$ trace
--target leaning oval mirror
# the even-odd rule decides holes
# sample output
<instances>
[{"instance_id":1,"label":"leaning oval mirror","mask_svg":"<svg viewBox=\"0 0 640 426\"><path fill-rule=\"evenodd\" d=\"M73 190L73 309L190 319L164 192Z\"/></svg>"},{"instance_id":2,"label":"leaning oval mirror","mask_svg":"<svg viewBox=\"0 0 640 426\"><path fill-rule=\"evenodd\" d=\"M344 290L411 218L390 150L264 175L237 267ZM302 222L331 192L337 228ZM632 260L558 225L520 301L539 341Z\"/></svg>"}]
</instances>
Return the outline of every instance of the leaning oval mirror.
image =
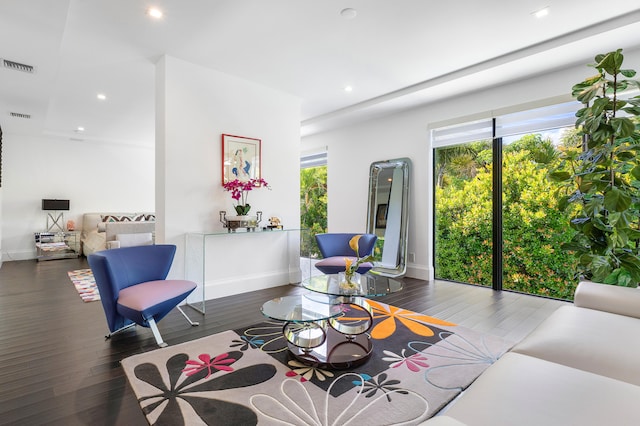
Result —
<instances>
[{"instance_id":1,"label":"leaning oval mirror","mask_svg":"<svg viewBox=\"0 0 640 426\"><path fill-rule=\"evenodd\" d=\"M378 238L374 252L374 264L373 273L393 277L403 276L406 270L408 223L409 180L411 161L407 158L402 158L391 160L373 162L370 167L369 195L367 221L367 232L376 234Z\"/></svg>"}]
</instances>

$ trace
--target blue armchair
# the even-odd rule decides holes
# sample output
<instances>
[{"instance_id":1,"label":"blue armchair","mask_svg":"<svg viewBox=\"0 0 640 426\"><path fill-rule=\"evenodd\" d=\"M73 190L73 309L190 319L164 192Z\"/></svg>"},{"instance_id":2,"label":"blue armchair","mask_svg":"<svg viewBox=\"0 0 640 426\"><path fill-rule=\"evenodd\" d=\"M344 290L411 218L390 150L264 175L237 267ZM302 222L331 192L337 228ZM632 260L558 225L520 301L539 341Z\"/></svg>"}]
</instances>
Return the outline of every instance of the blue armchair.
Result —
<instances>
[{"instance_id":1,"label":"blue armchair","mask_svg":"<svg viewBox=\"0 0 640 426\"><path fill-rule=\"evenodd\" d=\"M166 280L176 251L176 245L147 245L121 248L97 252L88 256L88 262L94 275L110 332L105 338L110 338L113 334L137 324L151 329L158 345L162 347L167 346L160 334L156 323L166 316L176 306L182 314L192 326L199 324L191 321L178 305L197 287L194 282L183 280Z\"/></svg>"},{"instance_id":2,"label":"blue armchair","mask_svg":"<svg viewBox=\"0 0 640 426\"><path fill-rule=\"evenodd\" d=\"M317 269L326 274L334 274L345 271L345 258L350 258L355 260L355 254L349 245L349 241L356 235L363 235L359 240L358 249L358 257L362 258L368 255L372 254L377 238L376 234L337 233L315 234L316 241L319 249L324 259L314 264ZM365 262L358 267L357 272L362 274L368 272L374 265L369 262Z\"/></svg>"}]
</instances>

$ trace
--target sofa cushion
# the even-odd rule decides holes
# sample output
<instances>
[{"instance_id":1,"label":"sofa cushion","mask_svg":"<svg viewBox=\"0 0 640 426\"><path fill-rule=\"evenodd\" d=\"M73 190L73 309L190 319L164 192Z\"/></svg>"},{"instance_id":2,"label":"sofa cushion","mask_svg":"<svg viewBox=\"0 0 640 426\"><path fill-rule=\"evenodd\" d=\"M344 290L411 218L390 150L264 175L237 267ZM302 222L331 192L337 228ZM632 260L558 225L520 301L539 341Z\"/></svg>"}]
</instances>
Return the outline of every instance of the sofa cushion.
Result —
<instances>
[{"instance_id":1,"label":"sofa cushion","mask_svg":"<svg viewBox=\"0 0 640 426\"><path fill-rule=\"evenodd\" d=\"M82 251L85 256L92 254L98 251L105 250L106 247L105 242L105 233L99 233L95 229L94 231L87 233L85 237L81 239L82 243Z\"/></svg>"},{"instance_id":2,"label":"sofa cushion","mask_svg":"<svg viewBox=\"0 0 640 426\"><path fill-rule=\"evenodd\" d=\"M184 280L156 280L133 285L120 290L117 301L117 312L139 324L144 324L149 318L153 317L156 322L160 321L171 309L186 298L196 287L196 283Z\"/></svg>"},{"instance_id":3,"label":"sofa cushion","mask_svg":"<svg viewBox=\"0 0 640 426\"><path fill-rule=\"evenodd\" d=\"M639 288L623 287L584 281L579 283L576 289L574 302L575 306L599 310L612 313L638 318L640 319L640 292Z\"/></svg>"},{"instance_id":4,"label":"sofa cushion","mask_svg":"<svg viewBox=\"0 0 640 426\"><path fill-rule=\"evenodd\" d=\"M118 247L126 247L146 245L153 245L153 238L152 233L148 232L149 233L134 233L116 234L115 239L119 243Z\"/></svg>"},{"instance_id":5,"label":"sofa cushion","mask_svg":"<svg viewBox=\"0 0 640 426\"><path fill-rule=\"evenodd\" d=\"M132 217L129 215L115 215L110 214L106 215L102 215L102 221L105 222L122 222L127 221L127 222L132 220Z\"/></svg>"},{"instance_id":6,"label":"sofa cushion","mask_svg":"<svg viewBox=\"0 0 640 426\"><path fill-rule=\"evenodd\" d=\"M568 305L558 309L511 351L528 355L635 384L640 386L640 340L637 335L640 328L640 319Z\"/></svg>"},{"instance_id":7,"label":"sofa cushion","mask_svg":"<svg viewBox=\"0 0 640 426\"><path fill-rule=\"evenodd\" d=\"M637 406L637 402L640 397L640 387L624 382L525 355L514 353L508 353L486 370L452 405L444 414L462 422L474 426L528 426L578 425L582 426L597 425L640 425L640 411Z\"/></svg>"},{"instance_id":8,"label":"sofa cushion","mask_svg":"<svg viewBox=\"0 0 640 426\"><path fill-rule=\"evenodd\" d=\"M315 267L319 270L325 274L336 274L340 272L344 272L346 268L345 259L348 258L355 262L357 259L351 256L333 256L321 260L315 263ZM369 262L365 262L360 264L357 270L358 273L363 274L369 271L373 266L373 264Z\"/></svg>"}]
</instances>

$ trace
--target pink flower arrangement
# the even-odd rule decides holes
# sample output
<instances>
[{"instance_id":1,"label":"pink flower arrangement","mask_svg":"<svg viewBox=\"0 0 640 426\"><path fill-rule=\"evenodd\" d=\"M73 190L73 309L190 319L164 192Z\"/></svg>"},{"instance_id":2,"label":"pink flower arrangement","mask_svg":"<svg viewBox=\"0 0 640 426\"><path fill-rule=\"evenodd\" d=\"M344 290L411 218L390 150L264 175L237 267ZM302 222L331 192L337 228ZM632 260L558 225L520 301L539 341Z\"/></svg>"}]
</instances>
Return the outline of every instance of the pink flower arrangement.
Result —
<instances>
[{"instance_id":1,"label":"pink flower arrangement","mask_svg":"<svg viewBox=\"0 0 640 426\"><path fill-rule=\"evenodd\" d=\"M231 197L238 203L234 207L238 215L247 215L252 207L247 202L248 192L255 188L266 187L267 189L271 189L266 181L261 178L253 178L246 181L242 181L237 179L224 183L223 186L224 190L231 192Z\"/></svg>"}]
</instances>

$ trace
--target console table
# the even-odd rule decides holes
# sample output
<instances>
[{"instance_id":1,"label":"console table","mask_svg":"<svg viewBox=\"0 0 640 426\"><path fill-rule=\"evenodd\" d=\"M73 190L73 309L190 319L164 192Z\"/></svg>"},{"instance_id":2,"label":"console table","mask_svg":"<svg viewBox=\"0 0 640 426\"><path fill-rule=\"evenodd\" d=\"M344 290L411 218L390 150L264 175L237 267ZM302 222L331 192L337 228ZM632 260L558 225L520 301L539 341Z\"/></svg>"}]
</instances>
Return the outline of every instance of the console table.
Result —
<instances>
[{"instance_id":1,"label":"console table","mask_svg":"<svg viewBox=\"0 0 640 426\"><path fill-rule=\"evenodd\" d=\"M206 295L205 290L209 276L218 276L221 272L228 271L232 266L225 264L215 258L220 253L228 253L233 250L238 251L238 258L244 258L248 262L257 259L261 254L251 251L251 245L262 239L267 239L269 247L278 246L277 253L270 252L265 254L277 256L280 261L284 255L288 264L288 282L283 282L278 285L300 282L300 246L302 239L308 237L307 229L258 229L251 231L242 228L230 233L227 229L217 231L200 233L186 233L185 238L185 279L196 282L198 286L194 292L202 298L193 304L187 301L187 305L204 315ZM240 245L244 248L241 250L236 247ZM280 241L283 237L287 242ZM231 245L236 248L230 249Z\"/></svg>"}]
</instances>

